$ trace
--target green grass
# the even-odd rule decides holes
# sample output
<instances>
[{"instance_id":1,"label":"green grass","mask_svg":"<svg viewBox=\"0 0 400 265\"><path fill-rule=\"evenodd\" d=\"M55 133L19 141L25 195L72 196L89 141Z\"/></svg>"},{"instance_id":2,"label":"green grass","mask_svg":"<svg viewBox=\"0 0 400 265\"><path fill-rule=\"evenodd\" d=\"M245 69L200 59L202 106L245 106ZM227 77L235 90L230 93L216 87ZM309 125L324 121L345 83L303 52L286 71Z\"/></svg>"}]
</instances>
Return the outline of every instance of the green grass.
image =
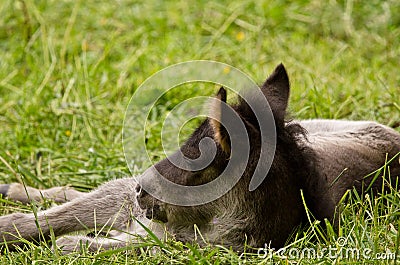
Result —
<instances>
[{"instance_id":1,"label":"green grass","mask_svg":"<svg viewBox=\"0 0 400 265\"><path fill-rule=\"evenodd\" d=\"M312 118L370 119L389 125L396 125L400 120L400 1L345 1L222 1L211 2L199 1L65 1L3 0L0 4L0 170L0 184L23 181L28 185L41 188L67 184L82 190L89 190L108 180L129 175L122 151L121 134L124 111L133 92L147 77L171 64L194 59L208 59L228 63L242 70L259 82L263 81L278 63L283 62L288 70L292 87L290 107L293 118ZM339 235L316 224L294 236L294 247L301 249L308 247L319 249L334 245L339 236L346 236L348 248L370 248L373 253L398 252L400 240L399 228L400 194L395 191L380 198L367 198L363 201L351 192L347 195L349 200L344 206ZM107 252L101 255L88 254L60 256L50 251L50 245L28 246L25 251L0 253L0 264L118 264L122 263L177 264L197 263L212 264L249 263L268 264L269 260L249 254L242 258L228 249L212 246L202 248L171 241L165 244L165 251L151 256L145 247L135 251ZM275 254L274 261L282 264L301 263L337 264L346 263L346 259L323 257L317 260L291 260ZM18 211L32 211L32 207L16 204L0 199L0 215ZM191 93L179 91L167 96L159 106L160 113ZM158 142L155 140L148 145L156 159ZM353 264L374 261L350 259ZM141 172L145 169L142 164L136 171ZM150 122L157 120L157 114Z\"/></svg>"}]
</instances>

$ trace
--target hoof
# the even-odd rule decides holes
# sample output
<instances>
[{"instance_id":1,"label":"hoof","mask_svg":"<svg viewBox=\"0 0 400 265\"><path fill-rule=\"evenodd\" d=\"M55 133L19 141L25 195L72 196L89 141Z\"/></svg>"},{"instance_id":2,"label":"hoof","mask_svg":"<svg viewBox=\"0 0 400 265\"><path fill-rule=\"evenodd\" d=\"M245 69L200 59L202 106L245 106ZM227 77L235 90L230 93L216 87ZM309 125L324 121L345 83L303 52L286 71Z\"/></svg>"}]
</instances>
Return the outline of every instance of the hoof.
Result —
<instances>
[{"instance_id":1,"label":"hoof","mask_svg":"<svg viewBox=\"0 0 400 265\"><path fill-rule=\"evenodd\" d=\"M7 196L10 185L11 184L0 184L0 193L4 199Z\"/></svg>"}]
</instances>

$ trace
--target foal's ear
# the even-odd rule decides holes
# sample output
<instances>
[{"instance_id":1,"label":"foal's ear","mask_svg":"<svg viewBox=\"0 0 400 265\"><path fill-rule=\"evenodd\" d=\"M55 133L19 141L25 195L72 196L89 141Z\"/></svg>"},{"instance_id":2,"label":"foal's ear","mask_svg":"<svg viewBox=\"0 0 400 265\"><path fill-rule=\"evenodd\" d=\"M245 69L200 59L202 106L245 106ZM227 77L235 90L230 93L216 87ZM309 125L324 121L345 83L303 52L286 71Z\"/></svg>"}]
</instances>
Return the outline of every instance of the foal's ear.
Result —
<instances>
[{"instance_id":1,"label":"foal's ear","mask_svg":"<svg viewBox=\"0 0 400 265\"><path fill-rule=\"evenodd\" d=\"M227 102L226 101L227 97L227 92L222 86L216 96L217 100L212 103L211 110L212 112L214 117L218 117L219 121L215 119L211 118L210 119L210 124L213 130L214 134L214 139L221 147L224 152L229 153L230 151L230 144L228 132L226 130L222 125L220 121L223 121L224 117L222 109L222 105Z\"/></svg>"},{"instance_id":2,"label":"foal's ear","mask_svg":"<svg viewBox=\"0 0 400 265\"><path fill-rule=\"evenodd\" d=\"M262 90L267 99L272 111L274 115L275 120L279 122L283 122L286 112L286 108L287 108L290 89L290 85L289 80L287 73L283 64L279 64L265 82L262 87Z\"/></svg>"}]
</instances>

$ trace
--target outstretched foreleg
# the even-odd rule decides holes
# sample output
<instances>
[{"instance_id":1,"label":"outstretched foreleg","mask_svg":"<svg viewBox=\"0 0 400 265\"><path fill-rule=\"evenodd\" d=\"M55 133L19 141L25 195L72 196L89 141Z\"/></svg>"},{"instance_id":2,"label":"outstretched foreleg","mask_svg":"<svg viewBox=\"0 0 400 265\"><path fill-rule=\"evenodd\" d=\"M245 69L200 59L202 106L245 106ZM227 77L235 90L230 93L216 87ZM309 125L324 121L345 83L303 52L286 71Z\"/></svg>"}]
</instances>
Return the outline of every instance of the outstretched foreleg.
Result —
<instances>
[{"instance_id":1,"label":"outstretched foreleg","mask_svg":"<svg viewBox=\"0 0 400 265\"><path fill-rule=\"evenodd\" d=\"M23 238L30 241L35 241L43 239L47 240L50 236L52 230L55 236L57 236L76 231L101 227L107 227L126 231L132 225L134 218L143 218L144 214L137 203L136 196L136 181L133 179L121 179L106 183L96 190L75 199L70 202L51 208L48 210L30 214L15 213L6 216L0 217L0 241L12 248L14 246L22 244L18 239Z\"/></svg>"},{"instance_id":2,"label":"outstretched foreleg","mask_svg":"<svg viewBox=\"0 0 400 265\"><path fill-rule=\"evenodd\" d=\"M67 202L82 196L86 194L86 193L78 191L70 187L66 186L58 187L54 187L49 189L41 190L34 188L18 183L13 183L11 184L0 184L0 193L3 197L13 201L18 201L26 204L33 201L36 202L40 202L46 199L50 199L58 203L62 203Z\"/></svg>"}]
</instances>

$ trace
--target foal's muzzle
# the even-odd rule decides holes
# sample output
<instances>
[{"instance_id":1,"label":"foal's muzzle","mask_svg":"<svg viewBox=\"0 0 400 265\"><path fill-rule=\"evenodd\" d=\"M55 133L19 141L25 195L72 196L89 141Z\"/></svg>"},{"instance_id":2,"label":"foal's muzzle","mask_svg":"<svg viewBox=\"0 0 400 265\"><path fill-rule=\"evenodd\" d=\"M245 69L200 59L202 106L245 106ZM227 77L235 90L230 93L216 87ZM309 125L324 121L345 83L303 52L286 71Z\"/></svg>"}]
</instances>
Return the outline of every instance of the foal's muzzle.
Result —
<instances>
[{"instance_id":1,"label":"foal's muzzle","mask_svg":"<svg viewBox=\"0 0 400 265\"><path fill-rule=\"evenodd\" d=\"M152 219L166 223L168 221L166 213L162 208L159 201L154 198L150 195L138 185L136 188L137 196L137 200L140 208L144 210L146 210L146 216L148 219Z\"/></svg>"}]
</instances>

